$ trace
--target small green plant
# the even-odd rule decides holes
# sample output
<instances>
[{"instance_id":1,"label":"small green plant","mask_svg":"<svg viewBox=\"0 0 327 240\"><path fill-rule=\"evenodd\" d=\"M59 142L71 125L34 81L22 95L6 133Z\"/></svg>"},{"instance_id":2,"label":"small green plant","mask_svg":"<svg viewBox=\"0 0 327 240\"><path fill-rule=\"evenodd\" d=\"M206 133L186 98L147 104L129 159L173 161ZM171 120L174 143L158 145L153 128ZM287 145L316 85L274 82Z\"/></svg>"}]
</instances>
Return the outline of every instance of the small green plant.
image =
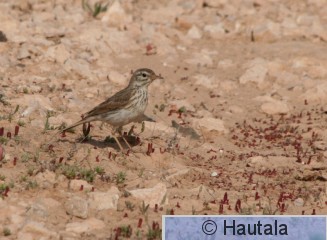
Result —
<instances>
[{"instance_id":1,"label":"small green plant","mask_svg":"<svg viewBox=\"0 0 327 240\"><path fill-rule=\"evenodd\" d=\"M0 179L1 181L5 181L6 177L4 175L0 174Z\"/></svg>"},{"instance_id":2,"label":"small green plant","mask_svg":"<svg viewBox=\"0 0 327 240\"><path fill-rule=\"evenodd\" d=\"M87 181L88 182L92 183L94 180L96 174L94 170L90 169L81 169L79 174L81 178Z\"/></svg>"},{"instance_id":3,"label":"small green plant","mask_svg":"<svg viewBox=\"0 0 327 240\"><path fill-rule=\"evenodd\" d=\"M78 175L79 169L77 166L73 165L63 165L61 168L61 173L69 179L75 179L77 176Z\"/></svg>"},{"instance_id":4,"label":"small green plant","mask_svg":"<svg viewBox=\"0 0 327 240\"><path fill-rule=\"evenodd\" d=\"M6 105L10 105L9 104L5 99L5 96L4 95L0 93L0 103L1 103L6 106Z\"/></svg>"},{"instance_id":5,"label":"small green plant","mask_svg":"<svg viewBox=\"0 0 327 240\"><path fill-rule=\"evenodd\" d=\"M122 172L119 172L116 177L116 183L119 184L123 184L125 182L126 178L126 173Z\"/></svg>"},{"instance_id":6,"label":"small green plant","mask_svg":"<svg viewBox=\"0 0 327 240\"><path fill-rule=\"evenodd\" d=\"M26 177L28 176L24 175L22 176L21 176L19 181L22 183L22 182L26 182L28 178Z\"/></svg>"},{"instance_id":7,"label":"small green plant","mask_svg":"<svg viewBox=\"0 0 327 240\"><path fill-rule=\"evenodd\" d=\"M82 0L82 6L84 10L88 12L95 18L102 12L103 12L107 11L109 3L108 1L105 5L102 1L101 3L101 1L94 3L93 7L89 4L87 0Z\"/></svg>"},{"instance_id":8,"label":"small green plant","mask_svg":"<svg viewBox=\"0 0 327 240\"><path fill-rule=\"evenodd\" d=\"M0 195L2 195L6 190L9 186L7 184L3 183L1 184L0 185Z\"/></svg>"},{"instance_id":9,"label":"small green plant","mask_svg":"<svg viewBox=\"0 0 327 240\"><path fill-rule=\"evenodd\" d=\"M132 229L130 225L126 226L122 226L120 227L121 231L121 236L123 237L130 238L132 234Z\"/></svg>"},{"instance_id":10,"label":"small green plant","mask_svg":"<svg viewBox=\"0 0 327 240\"><path fill-rule=\"evenodd\" d=\"M26 94L30 93L29 92L28 88L26 87L23 88L23 93Z\"/></svg>"},{"instance_id":11,"label":"small green plant","mask_svg":"<svg viewBox=\"0 0 327 240\"><path fill-rule=\"evenodd\" d=\"M149 204L145 205L145 203L143 200L142 204L139 209L140 209L140 212L143 213L141 214L145 216L146 215L149 208Z\"/></svg>"},{"instance_id":12,"label":"small green plant","mask_svg":"<svg viewBox=\"0 0 327 240\"><path fill-rule=\"evenodd\" d=\"M25 188L26 190L33 189L37 188L38 186L38 184L35 180L31 181L33 180L29 180L27 183L26 187Z\"/></svg>"},{"instance_id":13,"label":"small green plant","mask_svg":"<svg viewBox=\"0 0 327 240\"><path fill-rule=\"evenodd\" d=\"M95 167L94 171L95 169L95 171L98 175L102 175L106 173L105 172L104 168L98 166L96 167Z\"/></svg>"},{"instance_id":14,"label":"small green plant","mask_svg":"<svg viewBox=\"0 0 327 240\"><path fill-rule=\"evenodd\" d=\"M27 124L22 120L20 119L19 121L18 119L17 125L21 127L23 127Z\"/></svg>"},{"instance_id":15,"label":"small green plant","mask_svg":"<svg viewBox=\"0 0 327 240\"><path fill-rule=\"evenodd\" d=\"M9 139L3 136L0 136L0 144L6 145L9 140L7 140Z\"/></svg>"},{"instance_id":16,"label":"small green plant","mask_svg":"<svg viewBox=\"0 0 327 240\"><path fill-rule=\"evenodd\" d=\"M11 230L9 228L5 227L3 229L3 235L6 236L10 236L11 234Z\"/></svg>"},{"instance_id":17,"label":"small green plant","mask_svg":"<svg viewBox=\"0 0 327 240\"><path fill-rule=\"evenodd\" d=\"M177 112L181 113L185 113L186 112L186 108L183 106L177 110L179 111Z\"/></svg>"},{"instance_id":18,"label":"small green plant","mask_svg":"<svg viewBox=\"0 0 327 240\"><path fill-rule=\"evenodd\" d=\"M148 240L161 239L162 233L162 229L157 229L159 228L153 229L149 228L148 230L147 237Z\"/></svg>"},{"instance_id":19,"label":"small green plant","mask_svg":"<svg viewBox=\"0 0 327 240\"><path fill-rule=\"evenodd\" d=\"M47 111L46 116L46 120L44 128L44 132L46 132L48 130L53 130L56 129L52 126L50 126L49 119L49 118L53 116L53 112L49 111Z\"/></svg>"},{"instance_id":20,"label":"small green plant","mask_svg":"<svg viewBox=\"0 0 327 240\"><path fill-rule=\"evenodd\" d=\"M21 161L24 163L28 162L32 157L30 153L26 152L24 152L21 157Z\"/></svg>"},{"instance_id":21,"label":"small green plant","mask_svg":"<svg viewBox=\"0 0 327 240\"><path fill-rule=\"evenodd\" d=\"M15 110L9 113L8 117L8 121L11 123L15 114L18 112L20 106L18 105L17 104Z\"/></svg>"},{"instance_id":22,"label":"small green plant","mask_svg":"<svg viewBox=\"0 0 327 240\"><path fill-rule=\"evenodd\" d=\"M128 210L133 211L135 207L136 206L129 201L125 201L125 205Z\"/></svg>"}]
</instances>

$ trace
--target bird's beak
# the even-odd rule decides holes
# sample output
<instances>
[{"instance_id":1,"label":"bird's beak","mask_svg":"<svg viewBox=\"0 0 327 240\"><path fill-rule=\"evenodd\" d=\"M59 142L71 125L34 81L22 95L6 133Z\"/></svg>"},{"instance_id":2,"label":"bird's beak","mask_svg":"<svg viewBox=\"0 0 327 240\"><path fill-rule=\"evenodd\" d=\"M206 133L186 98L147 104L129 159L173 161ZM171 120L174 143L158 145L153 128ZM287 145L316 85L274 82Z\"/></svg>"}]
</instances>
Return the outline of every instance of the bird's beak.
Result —
<instances>
[{"instance_id":1,"label":"bird's beak","mask_svg":"<svg viewBox=\"0 0 327 240\"><path fill-rule=\"evenodd\" d=\"M155 75L152 75L151 80L152 78L152 81L156 79L162 79L164 78L160 75L162 74L157 75L153 74Z\"/></svg>"}]
</instances>

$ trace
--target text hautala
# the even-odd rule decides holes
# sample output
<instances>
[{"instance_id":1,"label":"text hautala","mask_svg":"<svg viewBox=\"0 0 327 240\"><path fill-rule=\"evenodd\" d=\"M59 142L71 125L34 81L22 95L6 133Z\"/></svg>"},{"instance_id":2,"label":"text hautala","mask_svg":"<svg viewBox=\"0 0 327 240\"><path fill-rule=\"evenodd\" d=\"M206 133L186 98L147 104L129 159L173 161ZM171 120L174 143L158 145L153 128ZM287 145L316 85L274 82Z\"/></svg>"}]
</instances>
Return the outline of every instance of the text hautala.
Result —
<instances>
[{"instance_id":1,"label":"text hautala","mask_svg":"<svg viewBox=\"0 0 327 240\"><path fill-rule=\"evenodd\" d=\"M224 235L231 235L229 234L236 235L288 235L287 225L285 224L278 224L278 220L274 220L274 223L268 223L262 224L259 220L257 223L239 224L238 225L234 219L232 225L228 225L225 219L224 221Z\"/></svg>"}]
</instances>

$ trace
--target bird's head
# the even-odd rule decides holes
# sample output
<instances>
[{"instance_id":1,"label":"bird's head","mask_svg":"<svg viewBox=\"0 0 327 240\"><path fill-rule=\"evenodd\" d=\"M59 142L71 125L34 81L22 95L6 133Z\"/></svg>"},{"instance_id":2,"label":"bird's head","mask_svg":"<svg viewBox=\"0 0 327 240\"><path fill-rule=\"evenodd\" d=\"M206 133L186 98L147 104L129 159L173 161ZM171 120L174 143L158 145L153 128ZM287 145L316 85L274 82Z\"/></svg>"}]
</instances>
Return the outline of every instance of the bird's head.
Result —
<instances>
[{"instance_id":1,"label":"bird's head","mask_svg":"<svg viewBox=\"0 0 327 240\"><path fill-rule=\"evenodd\" d=\"M131 78L129 85L133 87L146 87L150 84L156 79L162 79L164 78L160 75L156 75L153 70L145 68L141 68L143 69L139 69L134 72Z\"/></svg>"}]
</instances>

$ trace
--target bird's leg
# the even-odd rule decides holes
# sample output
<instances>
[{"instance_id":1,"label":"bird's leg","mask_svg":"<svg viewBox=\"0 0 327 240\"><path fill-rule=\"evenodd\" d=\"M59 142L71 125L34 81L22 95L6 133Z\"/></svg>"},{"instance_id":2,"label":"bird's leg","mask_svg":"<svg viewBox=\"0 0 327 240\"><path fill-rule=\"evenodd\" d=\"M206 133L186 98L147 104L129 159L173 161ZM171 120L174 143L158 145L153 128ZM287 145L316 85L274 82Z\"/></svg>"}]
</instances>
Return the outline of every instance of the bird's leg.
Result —
<instances>
[{"instance_id":1,"label":"bird's leg","mask_svg":"<svg viewBox=\"0 0 327 240\"><path fill-rule=\"evenodd\" d=\"M130 150L132 151L132 148L128 142L125 138L122 131L123 129L121 125L117 130L117 131L124 141Z\"/></svg>"},{"instance_id":2,"label":"bird's leg","mask_svg":"<svg viewBox=\"0 0 327 240\"><path fill-rule=\"evenodd\" d=\"M123 148L116 136L113 135L113 137L118 145L120 149L120 150L123 154Z\"/></svg>"}]
</instances>

